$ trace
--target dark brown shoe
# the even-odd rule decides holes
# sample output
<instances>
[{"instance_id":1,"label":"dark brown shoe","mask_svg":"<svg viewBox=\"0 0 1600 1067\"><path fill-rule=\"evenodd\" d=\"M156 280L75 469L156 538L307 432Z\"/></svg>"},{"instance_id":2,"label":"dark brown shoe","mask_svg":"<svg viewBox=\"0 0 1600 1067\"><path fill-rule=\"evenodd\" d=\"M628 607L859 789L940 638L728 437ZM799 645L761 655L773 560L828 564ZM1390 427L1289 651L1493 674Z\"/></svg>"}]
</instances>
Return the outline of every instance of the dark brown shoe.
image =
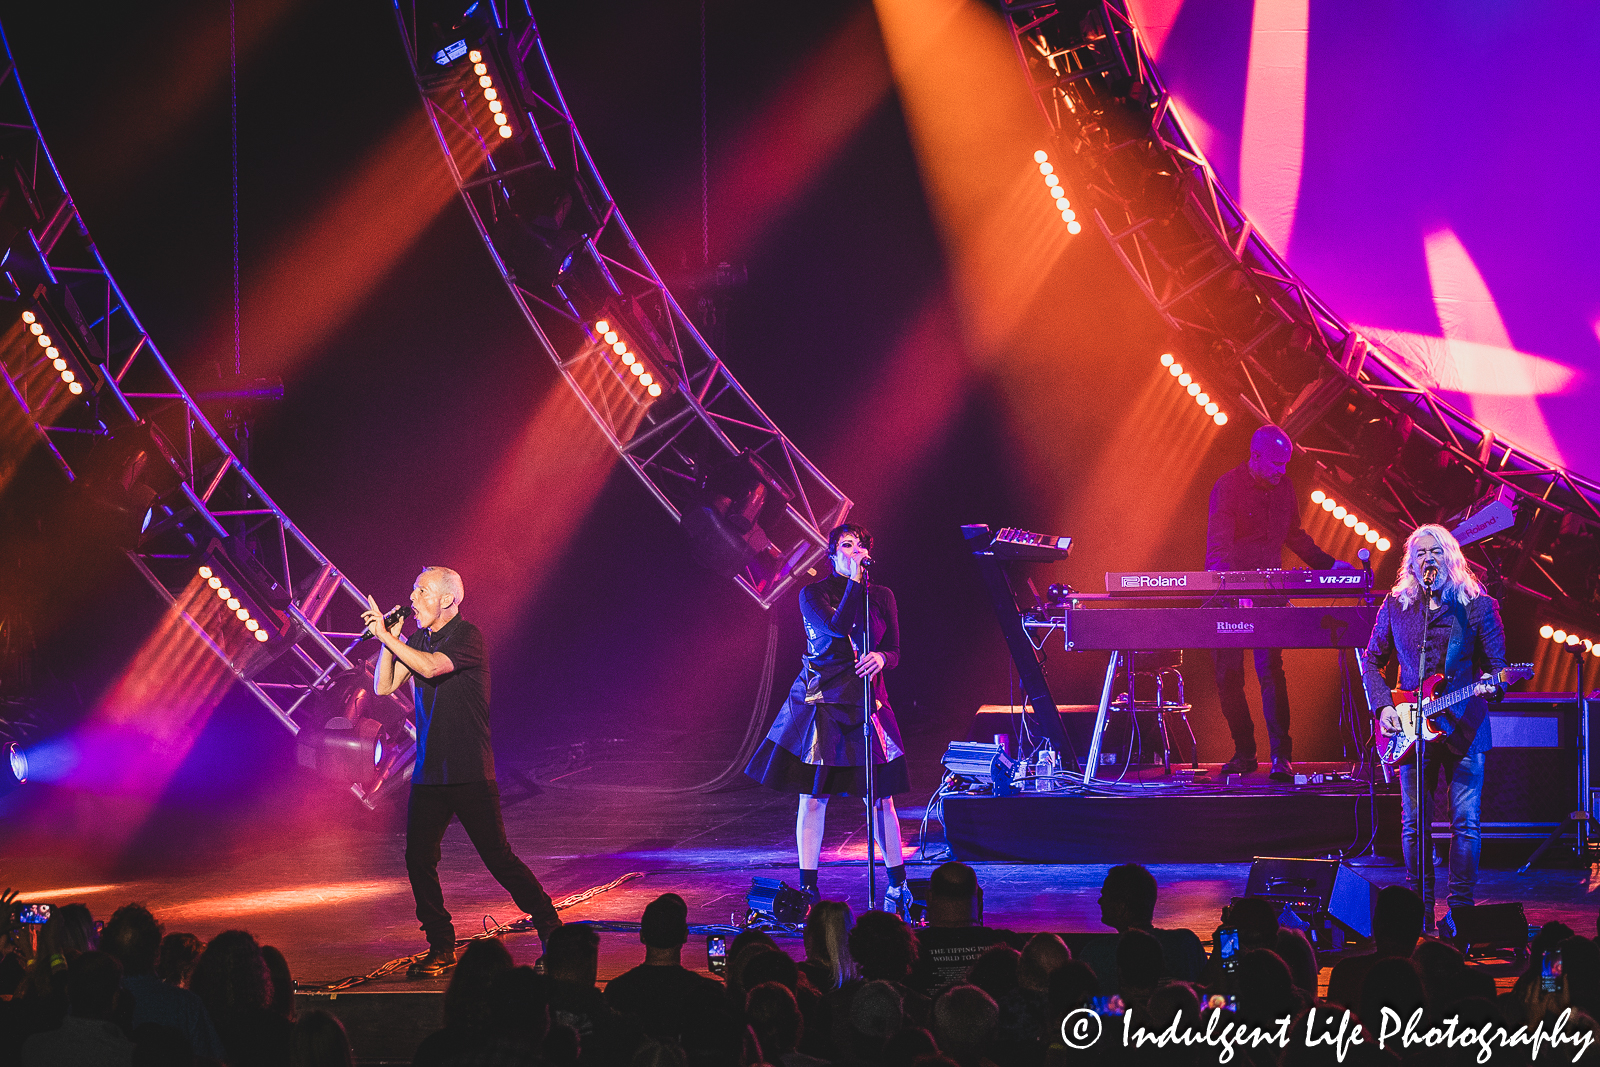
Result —
<instances>
[{"instance_id":1,"label":"dark brown shoe","mask_svg":"<svg viewBox=\"0 0 1600 1067\"><path fill-rule=\"evenodd\" d=\"M1218 778L1232 774L1249 774L1257 770L1259 764L1256 758L1235 754L1232 758L1220 766L1217 772Z\"/></svg>"},{"instance_id":2,"label":"dark brown shoe","mask_svg":"<svg viewBox=\"0 0 1600 1067\"><path fill-rule=\"evenodd\" d=\"M432 978L444 976L457 963L453 949L431 949L426 956L414 962L408 967L407 978Z\"/></svg>"}]
</instances>

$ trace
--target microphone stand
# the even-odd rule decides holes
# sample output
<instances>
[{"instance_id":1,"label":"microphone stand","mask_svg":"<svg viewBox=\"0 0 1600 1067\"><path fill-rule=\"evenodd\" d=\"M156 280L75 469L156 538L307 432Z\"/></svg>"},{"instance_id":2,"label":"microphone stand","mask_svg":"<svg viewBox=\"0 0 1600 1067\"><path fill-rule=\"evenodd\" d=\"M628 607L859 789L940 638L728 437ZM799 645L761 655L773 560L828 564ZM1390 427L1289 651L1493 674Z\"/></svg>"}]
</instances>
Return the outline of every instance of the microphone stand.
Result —
<instances>
[{"instance_id":1,"label":"microphone stand","mask_svg":"<svg viewBox=\"0 0 1600 1067\"><path fill-rule=\"evenodd\" d=\"M1575 829L1577 834L1577 852L1580 860L1586 859L1592 840L1589 835L1591 829L1600 829L1600 823L1585 807L1570 812L1567 818L1536 849L1517 871L1518 875L1527 874L1541 857L1571 829ZM1584 666L1583 656L1588 652L1582 645L1562 644L1559 651L1575 656L1577 677L1573 696L1578 715L1580 756L1580 798L1589 796L1588 767L1590 740L1588 718L1586 714L1583 684Z\"/></svg>"},{"instance_id":2,"label":"microphone stand","mask_svg":"<svg viewBox=\"0 0 1600 1067\"><path fill-rule=\"evenodd\" d=\"M1425 594L1422 637L1417 688L1415 767L1414 795L1416 802L1414 815L1419 853L1417 857L1418 887L1424 906L1424 933L1433 933L1435 926L1435 897L1433 859L1431 840L1430 791L1426 787L1425 771L1426 759L1425 719L1423 714L1424 690L1429 627L1431 623L1433 589L1429 585L1424 587Z\"/></svg>"},{"instance_id":3,"label":"microphone stand","mask_svg":"<svg viewBox=\"0 0 1600 1067\"><path fill-rule=\"evenodd\" d=\"M873 697L873 678L869 673L863 680L863 712L864 768L867 835L868 910L876 910L877 904L875 877L875 799L873 761L873 719L875 712ZM863 633L861 645L862 660L871 653L870 576L867 568L863 565L858 571L863 588Z\"/></svg>"}]
</instances>

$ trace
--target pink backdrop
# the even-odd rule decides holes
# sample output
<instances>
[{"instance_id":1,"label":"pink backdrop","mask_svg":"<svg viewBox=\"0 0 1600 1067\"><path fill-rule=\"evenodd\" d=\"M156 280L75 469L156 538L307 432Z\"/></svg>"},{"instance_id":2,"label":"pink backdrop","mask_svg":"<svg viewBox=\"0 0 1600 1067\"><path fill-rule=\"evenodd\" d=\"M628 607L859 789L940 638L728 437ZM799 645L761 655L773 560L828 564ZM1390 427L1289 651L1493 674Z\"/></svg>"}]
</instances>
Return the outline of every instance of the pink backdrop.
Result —
<instances>
[{"instance_id":1,"label":"pink backdrop","mask_svg":"<svg viewBox=\"0 0 1600 1067\"><path fill-rule=\"evenodd\" d=\"M1322 0L1129 0L1136 19L1189 128L1222 181L1291 266L1347 321L1396 352L1416 379L1512 441L1592 479L1600 479L1600 258L1600 8L1581 2L1450 0L1404 5L1353 5Z\"/></svg>"}]
</instances>

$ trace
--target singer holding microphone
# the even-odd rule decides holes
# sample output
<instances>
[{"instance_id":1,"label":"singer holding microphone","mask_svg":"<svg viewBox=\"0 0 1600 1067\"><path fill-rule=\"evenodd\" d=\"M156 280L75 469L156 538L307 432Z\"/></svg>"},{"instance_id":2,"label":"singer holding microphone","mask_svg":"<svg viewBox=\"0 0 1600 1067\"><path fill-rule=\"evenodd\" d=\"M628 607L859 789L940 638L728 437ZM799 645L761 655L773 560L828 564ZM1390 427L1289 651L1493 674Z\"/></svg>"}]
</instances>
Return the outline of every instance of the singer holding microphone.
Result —
<instances>
[{"instance_id":1,"label":"singer holding microphone","mask_svg":"<svg viewBox=\"0 0 1600 1067\"><path fill-rule=\"evenodd\" d=\"M489 872L510 894L517 907L532 918L542 942L561 922L550 898L526 864L514 854L505 834L490 737L490 674L482 632L459 614L465 591L459 573L448 568L429 565L417 578L409 600L419 627L407 642L399 637L405 612L384 614L370 596L363 620L382 645L374 672L375 691L380 696L391 694L412 677L417 745L407 817L405 862L416 904L416 914L429 945L428 955L410 965L409 977L437 977L455 964L455 930L445 906L438 871L443 836L452 818L458 818Z\"/></svg>"},{"instance_id":2,"label":"singer holding microphone","mask_svg":"<svg viewBox=\"0 0 1600 1067\"><path fill-rule=\"evenodd\" d=\"M1399 689L1415 692L1434 673L1445 676L1437 695L1474 685L1474 679L1505 669L1505 637L1498 606L1471 572L1456 539L1442 526L1427 523L1414 530L1404 545L1404 564L1395 584L1381 606L1363 660L1363 683L1381 732L1388 737L1402 732L1402 722L1383 671L1393 659L1399 662ZM1442 775L1449 801L1452 832L1447 901L1451 907L1473 904L1480 851L1480 815L1486 754L1492 743L1487 701L1499 702L1506 688L1494 682L1477 682L1474 696L1438 714L1434 721L1445 728L1445 736L1426 743L1424 766L1429 796ZM1410 885L1421 894L1416 818L1418 800L1416 766L1409 758L1398 768L1402 802L1402 844Z\"/></svg>"},{"instance_id":3,"label":"singer holding microphone","mask_svg":"<svg viewBox=\"0 0 1600 1067\"><path fill-rule=\"evenodd\" d=\"M900 649L896 601L889 588L870 582L872 533L857 524L842 524L829 532L828 556L834 573L802 589L799 598L806 641L801 670L768 735L744 769L747 775L776 790L799 794L796 833L802 888L813 901L819 898L818 872L827 806L832 795L866 796L866 761L873 763L873 830L890 877L882 908L906 916L912 899L901 857L901 837L893 795L910 789L900 731L889 702L882 672L898 665ZM871 752L867 751L863 727L864 680L869 678L873 697Z\"/></svg>"}]
</instances>

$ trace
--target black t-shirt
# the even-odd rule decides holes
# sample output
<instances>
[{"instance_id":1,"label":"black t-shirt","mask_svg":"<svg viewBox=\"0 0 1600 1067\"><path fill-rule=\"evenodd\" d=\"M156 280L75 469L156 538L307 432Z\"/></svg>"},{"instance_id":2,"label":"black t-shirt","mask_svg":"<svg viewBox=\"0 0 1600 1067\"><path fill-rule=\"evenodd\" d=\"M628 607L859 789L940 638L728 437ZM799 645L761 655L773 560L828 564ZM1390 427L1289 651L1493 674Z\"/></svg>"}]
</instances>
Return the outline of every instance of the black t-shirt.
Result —
<instances>
[{"instance_id":1,"label":"black t-shirt","mask_svg":"<svg viewBox=\"0 0 1600 1067\"><path fill-rule=\"evenodd\" d=\"M413 785L443 785L495 780L495 770L490 738L490 674L481 630L458 614L436 633L423 629L413 634L407 644L419 651L444 653L455 667L451 673L428 679L413 672L417 743Z\"/></svg>"},{"instance_id":2,"label":"black t-shirt","mask_svg":"<svg viewBox=\"0 0 1600 1067\"><path fill-rule=\"evenodd\" d=\"M1020 950L1026 941L1011 931L978 926L964 927L938 927L930 926L916 930L920 951L920 959L911 983L915 988L926 992L964 981L969 968L993 945L1004 943Z\"/></svg>"},{"instance_id":3,"label":"black t-shirt","mask_svg":"<svg viewBox=\"0 0 1600 1067\"><path fill-rule=\"evenodd\" d=\"M649 1036L661 1038L679 1038L687 1044L706 1045L725 1040L732 1027L732 1019L723 983L680 966L643 964L611 980L605 988L605 999L616 1011L636 1019Z\"/></svg>"},{"instance_id":4,"label":"black t-shirt","mask_svg":"<svg viewBox=\"0 0 1600 1067\"><path fill-rule=\"evenodd\" d=\"M1222 475L1215 484L1210 498L1206 550L1206 567L1210 570L1235 570L1282 567L1282 548L1287 547L1311 567L1326 569L1333 565L1333 557L1318 547L1302 527L1298 515L1299 507L1292 483L1286 474L1275 484L1256 482L1245 463Z\"/></svg>"}]
</instances>

